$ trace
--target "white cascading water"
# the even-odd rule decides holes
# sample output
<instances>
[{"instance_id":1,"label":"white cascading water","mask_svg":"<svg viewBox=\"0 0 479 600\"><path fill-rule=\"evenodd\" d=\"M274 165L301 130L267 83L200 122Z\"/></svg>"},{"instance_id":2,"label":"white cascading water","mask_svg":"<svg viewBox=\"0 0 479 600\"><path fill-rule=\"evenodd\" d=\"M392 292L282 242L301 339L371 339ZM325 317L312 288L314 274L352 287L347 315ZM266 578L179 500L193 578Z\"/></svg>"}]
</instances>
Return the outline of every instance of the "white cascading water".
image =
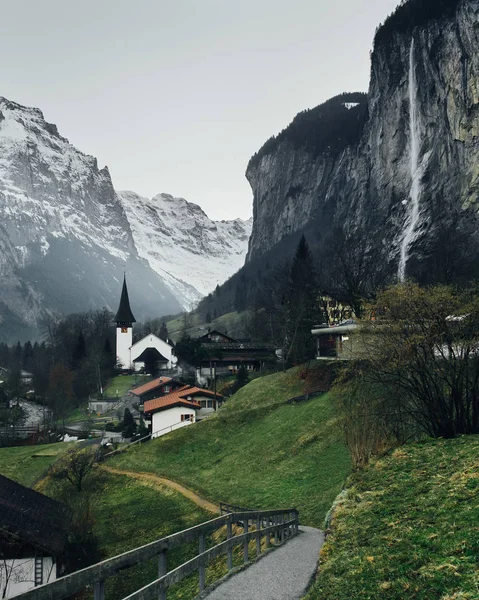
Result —
<instances>
[{"instance_id":1,"label":"white cascading water","mask_svg":"<svg viewBox=\"0 0 479 600\"><path fill-rule=\"evenodd\" d=\"M398 278L402 283L405 279L406 271L406 266L409 256L409 248L415 237L415 232L419 217L420 186L422 171L419 160L420 144L420 137L417 102L417 84L414 66L414 37L411 42L409 60L409 93L410 115L410 155L411 185L409 199L409 209L410 213L406 221L407 225L404 234L401 245L401 250L398 271Z\"/></svg>"}]
</instances>

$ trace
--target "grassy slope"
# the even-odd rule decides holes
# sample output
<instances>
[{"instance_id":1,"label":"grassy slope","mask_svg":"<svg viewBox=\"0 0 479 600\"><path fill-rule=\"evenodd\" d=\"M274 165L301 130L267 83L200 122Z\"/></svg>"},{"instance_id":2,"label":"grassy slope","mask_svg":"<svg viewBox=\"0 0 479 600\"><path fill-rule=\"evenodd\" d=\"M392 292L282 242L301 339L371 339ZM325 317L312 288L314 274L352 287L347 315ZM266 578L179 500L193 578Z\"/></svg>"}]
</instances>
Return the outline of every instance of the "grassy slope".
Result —
<instances>
[{"instance_id":1,"label":"grassy slope","mask_svg":"<svg viewBox=\"0 0 479 600\"><path fill-rule=\"evenodd\" d=\"M319 526L350 469L350 460L336 430L333 409L327 395L296 405L283 404L286 399L304 392L308 383L300 380L298 368L289 371L254 380L241 390L215 415L207 420L131 450L110 460L112 466L132 470L153 472L177 480L214 501L227 501L253 508L296 507L300 510L302 523Z\"/></svg>"},{"instance_id":2,"label":"grassy slope","mask_svg":"<svg viewBox=\"0 0 479 600\"><path fill-rule=\"evenodd\" d=\"M74 443L56 443L44 445L13 447L0 449L0 474L10 478L26 486L32 486L37 479L55 462L60 459L63 454L67 452L70 448L74 447Z\"/></svg>"},{"instance_id":3,"label":"grassy slope","mask_svg":"<svg viewBox=\"0 0 479 600\"><path fill-rule=\"evenodd\" d=\"M205 521L211 518L211 514L201 509L180 494L164 486L154 486L143 485L128 477L98 471L88 485L94 490L93 510L94 514L94 532L99 540L102 557L110 557ZM107 588L107 596L112 600L123 597L153 580L157 575L157 561L153 560L142 566L126 570L109 581ZM170 569L189 558L193 549L185 547L169 554ZM184 590L195 589L196 581L190 581L181 586L186 598L191 596Z\"/></svg>"},{"instance_id":4,"label":"grassy slope","mask_svg":"<svg viewBox=\"0 0 479 600\"><path fill-rule=\"evenodd\" d=\"M404 447L351 477L347 498L339 504L333 524L333 532L322 551L321 575L307 599L336 600L365 599L398 600L413 598L419 600L465 600L479 597L479 436L470 436L452 440L440 440Z\"/></svg>"},{"instance_id":5,"label":"grassy slope","mask_svg":"<svg viewBox=\"0 0 479 600\"><path fill-rule=\"evenodd\" d=\"M123 396L127 391L134 387L135 383L135 375L120 375L112 378L109 382L104 391L105 396L114 398ZM138 375L137 380L140 384L148 381L150 378L140 378Z\"/></svg>"}]
</instances>

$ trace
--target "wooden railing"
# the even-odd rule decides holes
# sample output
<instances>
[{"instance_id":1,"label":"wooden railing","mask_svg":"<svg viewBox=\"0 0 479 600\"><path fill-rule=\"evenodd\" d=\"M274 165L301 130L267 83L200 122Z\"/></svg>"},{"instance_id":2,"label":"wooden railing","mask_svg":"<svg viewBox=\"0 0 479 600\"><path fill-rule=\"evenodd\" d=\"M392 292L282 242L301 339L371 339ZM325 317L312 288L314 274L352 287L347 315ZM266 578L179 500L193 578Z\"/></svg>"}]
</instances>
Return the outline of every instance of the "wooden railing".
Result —
<instances>
[{"instance_id":1,"label":"wooden railing","mask_svg":"<svg viewBox=\"0 0 479 600\"><path fill-rule=\"evenodd\" d=\"M145 442L155 438L159 434L165 435L165 434L181 428L181 426L184 426L185 421L181 421L168 426L163 428L140 438L132 442L123 445L114 450L104 454L103 459L122 452L134 445L137 444L141 445L142 442Z\"/></svg>"},{"instance_id":2,"label":"wooden railing","mask_svg":"<svg viewBox=\"0 0 479 600\"><path fill-rule=\"evenodd\" d=\"M297 509L252 511L229 513L188 529L127 552L61 578L51 583L37 587L21 595L22 600L60 600L83 590L92 585L94 600L105 600L105 581L120 571L144 562L154 557L158 557L158 578L139 590L128 596L123 600L166 600L168 588L184 579L189 574L198 571L200 593L205 589L206 567L209 562L216 557L226 554L228 571L233 570L233 547L243 546L243 563L249 562L249 541L256 540L256 557L261 554L261 541L264 537L266 549L281 543L298 534L299 516ZM192 559L168 572L167 552L172 549L195 540L198 542L198 554ZM226 540L208 549L206 547L206 535L226 526ZM234 524L242 526L243 533L234 535L233 528Z\"/></svg>"}]
</instances>

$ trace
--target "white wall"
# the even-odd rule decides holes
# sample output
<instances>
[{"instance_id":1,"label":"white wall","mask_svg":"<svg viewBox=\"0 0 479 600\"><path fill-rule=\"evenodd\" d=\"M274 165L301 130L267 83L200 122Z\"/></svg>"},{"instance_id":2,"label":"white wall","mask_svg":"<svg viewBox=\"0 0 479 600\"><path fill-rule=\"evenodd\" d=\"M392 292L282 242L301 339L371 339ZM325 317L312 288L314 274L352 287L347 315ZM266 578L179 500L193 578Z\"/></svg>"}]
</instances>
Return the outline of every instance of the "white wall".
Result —
<instances>
[{"instance_id":1,"label":"white wall","mask_svg":"<svg viewBox=\"0 0 479 600\"><path fill-rule=\"evenodd\" d=\"M188 407L180 407L176 406L169 409L157 412L152 415L152 438L159 437L168 433L171 431L190 424L196 420L195 415L195 409ZM185 421L181 422L181 415L186 414L192 415L193 421Z\"/></svg>"},{"instance_id":2,"label":"white wall","mask_svg":"<svg viewBox=\"0 0 479 600\"><path fill-rule=\"evenodd\" d=\"M168 360L168 364L163 368L171 369L175 367L177 362L177 357L172 354L173 348L163 340L153 334L149 334L131 347L131 362L134 366L135 370L140 370L144 365L144 363L133 363L134 359L141 355L141 354L146 348L151 347L155 348Z\"/></svg>"},{"instance_id":3,"label":"white wall","mask_svg":"<svg viewBox=\"0 0 479 600\"><path fill-rule=\"evenodd\" d=\"M34 574L35 562L35 558L21 558L19 559L12 559L0 560L0 597L2 597L6 586L6 599L23 593L35 587L35 579ZM53 557L43 557L43 583L48 583L56 580L56 566Z\"/></svg>"},{"instance_id":4,"label":"white wall","mask_svg":"<svg viewBox=\"0 0 479 600\"><path fill-rule=\"evenodd\" d=\"M131 369L130 348L132 345L132 327L127 327L127 332L123 333L121 332L121 328L117 326L116 331L116 350L117 362L125 369Z\"/></svg>"},{"instance_id":5,"label":"white wall","mask_svg":"<svg viewBox=\"0 0 479 600\"><path fill-rule=\"evenodd\" d=\"M197 414L196 416L198 421L203 419L215 412L215 402L213 398L206 396L202 396L198 394L192 399L196 402L201 403L202 401L206 401L206 406L201 408L202 409L197 410ZM214 406L208 407L208 403L210 403Z\"/></svg>"}]
</instances>

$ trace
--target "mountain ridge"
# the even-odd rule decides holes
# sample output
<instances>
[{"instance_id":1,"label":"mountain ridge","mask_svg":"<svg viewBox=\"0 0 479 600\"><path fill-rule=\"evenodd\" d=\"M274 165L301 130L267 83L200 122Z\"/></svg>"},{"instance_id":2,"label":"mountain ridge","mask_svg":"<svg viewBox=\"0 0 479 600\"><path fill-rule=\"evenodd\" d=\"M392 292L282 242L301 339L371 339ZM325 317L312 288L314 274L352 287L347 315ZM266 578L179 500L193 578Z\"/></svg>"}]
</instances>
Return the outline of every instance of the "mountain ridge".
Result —
<instances>
[{"instance_id":1,"label":"mountain ridge","mask_svg":"<svg viewBox=\"0 0 479 600\"><path fill-rule=\"evenodd\" d=\"M131 226L119 197L114 190L108 167L99 168L95 157L83 153L62 136L55 125L46 122L41 109L24 106L2 97L0 101L0 210L3 218L0 227L0 273L3 285L0 294L0 340L7 341L38 339L43 320L57 315L102 308L115 311L119 300L123 273L126 269L132 303L138 319L176 313L185 309L173 293L170 281L176 275L158 274L138 252Z\"/></svg>"}]
</instances>

